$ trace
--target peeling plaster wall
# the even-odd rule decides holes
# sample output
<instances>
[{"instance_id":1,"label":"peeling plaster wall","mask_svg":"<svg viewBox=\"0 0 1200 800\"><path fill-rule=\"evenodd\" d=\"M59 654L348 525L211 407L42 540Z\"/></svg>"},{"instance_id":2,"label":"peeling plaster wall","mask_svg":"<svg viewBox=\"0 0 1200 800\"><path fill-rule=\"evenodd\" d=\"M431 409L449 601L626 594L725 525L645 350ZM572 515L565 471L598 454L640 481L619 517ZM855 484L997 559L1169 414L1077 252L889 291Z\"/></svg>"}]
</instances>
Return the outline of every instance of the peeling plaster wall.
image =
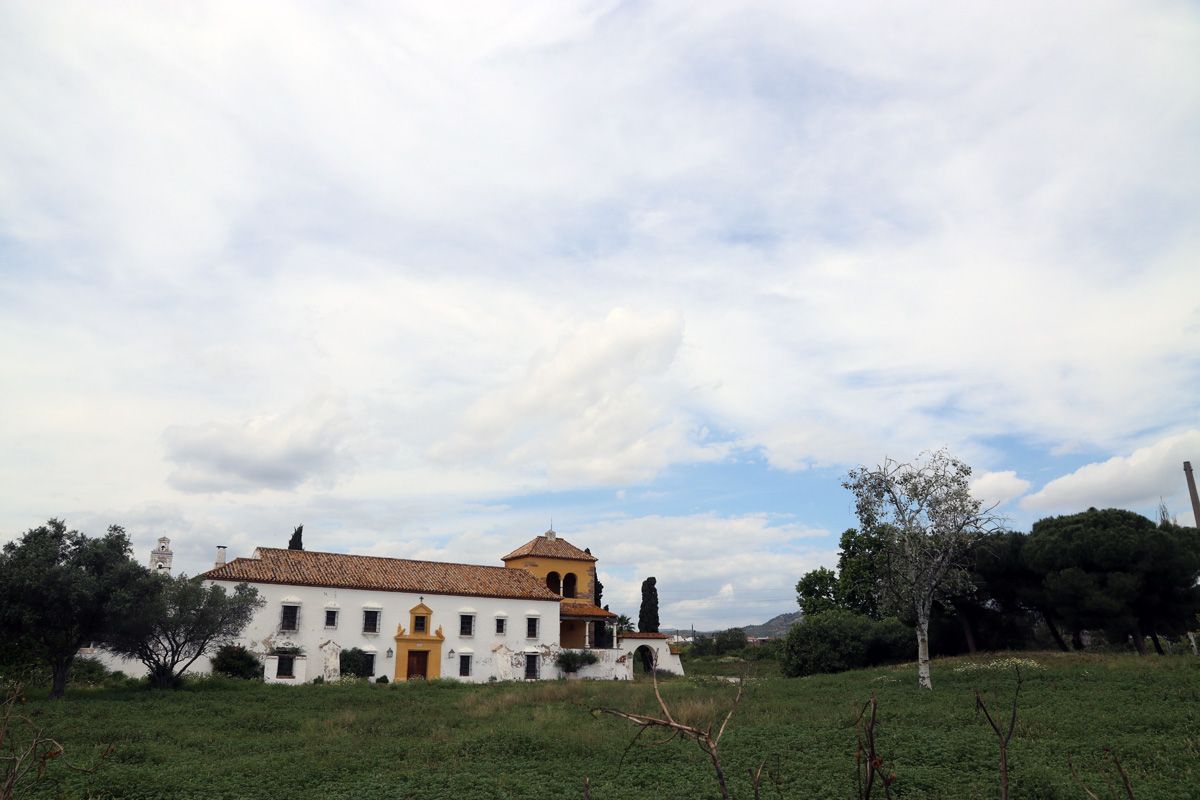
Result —
<instances>
[{"instance_id":1,"label":"peeling plaster wall","mask_svg":"<svg viewBox=\"0 0 1200 800\"><path fill-rule=\"evenodd\" d=\"M445 638L442 648L442 677L474 682L523 679L524 657L520 655L520 671L515 671L513 655L532 647L544 655L556 647L560 623L558 602L407 593L252 583L266 602L243 633L240 641L263 659L276 648L296 647L313 662L308 666L305 681L322 674L329 681L341 650L355 647L375 653L375 676L385 675L393 680L396 670L396 657L387 658L388 649L396 650L395 636L398 625L409 626L409 610L423 601L431 610L431 632L441 628ZM297 631L280 631L283 604L299 604ZM379 633L363 633L363 611L368 609L380 611ZM460 637L460 613L476 616L473 635ZM472 655L472 676L459 678L459 655ZM539 636L535 639L525 638L528 616L539 618ZM542 678L558 677L552 660L543 657ZM338 610L337 627L325 628L325 610ZM494 633L497 616L507 619L505 635Z\"/></svg>"}]
</instances>

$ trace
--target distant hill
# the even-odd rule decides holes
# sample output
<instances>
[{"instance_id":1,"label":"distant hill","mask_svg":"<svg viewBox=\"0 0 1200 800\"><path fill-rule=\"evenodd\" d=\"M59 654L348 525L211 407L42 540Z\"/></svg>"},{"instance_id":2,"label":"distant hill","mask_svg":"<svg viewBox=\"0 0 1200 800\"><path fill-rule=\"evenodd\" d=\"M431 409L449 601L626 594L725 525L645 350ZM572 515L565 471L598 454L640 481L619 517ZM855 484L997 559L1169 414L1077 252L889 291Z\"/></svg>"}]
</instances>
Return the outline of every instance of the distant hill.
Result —
<instances>
[{"instance_id":1,"label":"distant hill","mask_svg":"<svg viewBox=\"0 0 1200 800\"><path fill-rule=\"evenodd\" d=\"M752 625L742 626L742 629L748 637L782 637L786 635L791 626L800 620L801 612L795 612L781 614L760 625Z\"/></svg>"},{"instance_id":2,"label":"distant hill","mask_svg":"<svg viewBox=\"0 0 1200 800\"><path fill-rule=\"evenodd\" d=\"M781 614L759 625L736 626L741 628L748 637L784 637L792 625L799 621L802 612L794 612ZM680 634L686 636L692 635L692 629L675 629L661 628L662 632L668 634ZM696 630L694 634L708 636L714 635L720 631L710 631Z\"/></svg>"}]
</instances>

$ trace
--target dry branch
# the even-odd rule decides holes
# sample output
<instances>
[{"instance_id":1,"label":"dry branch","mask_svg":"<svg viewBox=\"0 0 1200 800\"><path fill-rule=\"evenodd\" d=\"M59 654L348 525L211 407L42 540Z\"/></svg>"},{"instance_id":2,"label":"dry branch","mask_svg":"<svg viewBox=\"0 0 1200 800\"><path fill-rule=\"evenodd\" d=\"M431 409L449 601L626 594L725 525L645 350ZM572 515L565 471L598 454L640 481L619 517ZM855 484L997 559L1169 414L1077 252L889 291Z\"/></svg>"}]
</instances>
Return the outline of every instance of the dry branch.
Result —
<instances>
[{"instance_id":1,"label":"dry branch","mask_svg":"<svg viewBox=\"0 0 1200 800\"><path fill-rule=\"evenodd\" d=\"M1012 702L1010 718L1006 730L1002 730L1000 726L991 714L979 690L975 689L976 707L976 712L982 711L999 740L1000 762L1000 778L1001 800L1009 800L1008 746L1014 733L1017 717L1018 703L1022 682L1020 667L1016 665L1016 686Z\"/></svg>"},{"instance_id":2,"label":"dry branch","mask_svg":"<svg viewBox=\"0 0 1200 800\"><path fill-rule=\"evenodd\" d=\"M654 745L660 746L677 738L689 739L695 743L711 762L722 798L731 800L725 772L720 759L719 744L726 730L728 723L741 701L744 690L744 676L739 680L737 693L731 706L714 735L712 724L705 729L681 723L675 720L661 693L657 680L657 663L651 673L655 697L663 716L657 717L604 707L592 709L593 714L604 713L624 719L639 727L638 732L627 747L626 753L647 729L661 728L668 734ZM757 781L754 781L755 789L757 798Z\"/></svg>"},{"instance_id":3,"label":"dry branch","mask_svg":"<svg viewBox=\"0 0 1200 800\"><path fill-rule=\"evenodd\" d=\"M865 703L856 720L856 730L857 744L855 757L856 767L856 795L859 800L869 800L877 782L883 787L885 799L891 797L890 787L897 780L894 772L884 770L884 760L877 752L875 732L878 716L878 705L876 696L872 694L870 699Z\"/></svg>"},{"instance_id":4,"label":"dry branch","mask_svg":"<svg viewBox=\"0 0 1200 800\"><path fill-rule=\"evenodd\" d=\"M23 790L42 778L50 761L63 757L65 750L59 742L48 736L27 716L17 712L17 707L25 703L23 688L19 683L9 687L0 712L0 800L13 800L17 795L18 789ZM96 771L104 760L111 756L115 749L111 743L100 755L98 761L90 767L80 767L72 765L64 758L63 763L67 768L78 772L89 773ZM25 728L30 732L28 742L18 743L18 728Z\"/></svg>"}]
</instances>

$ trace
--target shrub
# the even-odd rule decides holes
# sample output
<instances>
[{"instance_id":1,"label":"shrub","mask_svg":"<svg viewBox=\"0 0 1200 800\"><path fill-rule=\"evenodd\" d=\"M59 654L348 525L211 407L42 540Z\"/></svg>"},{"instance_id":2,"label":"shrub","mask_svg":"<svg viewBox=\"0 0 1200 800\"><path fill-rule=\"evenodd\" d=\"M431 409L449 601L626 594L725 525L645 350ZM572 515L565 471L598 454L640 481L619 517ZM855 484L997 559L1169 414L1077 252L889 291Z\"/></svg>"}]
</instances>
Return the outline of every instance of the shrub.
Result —
<instances>
[{"instance_id":1,"label":"shrub","mask_svg":"<svg viewBox=\"0 0 1200 800\"><path fill-rule=\"evenodd\" d=\"M323 676L319 675L312 680L312 684L317 685L324 684L325 680Z\"/></svg>"},{"instance_id":2,"label":"shrub","mask_svg":"<svg viewBox=\"0 0 1200 800\"><path fill-rule=\"evenodd\" d=\"M213 673L241 679L261 679L265 670L263 664L255 654L241 645L231 644L220 647L213 659L212 664Z\"/></svg>"},{"instance_id":3,"label":"shrub","mask_svg":"<svg viewBox=\"0 0 1200 800\"><path fill-rule=\"evenodd\" d=\"M837 672L910 659L915 656L915 640L910 629L895 619L876 621L866 616L843 610L832 610L810 616L792 627L784 644L782 663L784 674L791 676Z\"/></svg>"},{"instance_id":4,"label":"shrub","mask_svg":"<svg viewBox=\"0 0 1200 800\"><path fill-rule=\"evenodd\" d=\"M389 678L385 675L381 675L374 681L378 684L385 684L389 683Z\"/></svg>"},{"instance_id":5,"label":"shrub","mask_svg":"<svg viewBox=\"0 0 1200 800\"><path fill-rule=\"evenodd\" d=\"M571 650L564 650L559 652L556 658L556 663L563 672L568 673L575 673L584 666L591 665L598 663L598 658L593 652L585 650L581 651Z\"/></svg>"},{"instance_id":6,"label":"shrub","mask_svg":"<svg viewBox=\"0 0 1200 800\"><path fill-rule=\"evenodd\" d=\"M339 658L340 671L343 677L372 678L372 664L368 654L359 648L350 648L341 651Z\"/></svg>"},{"instance_id":7,"label":"shrub","mask_svg":"<svg viewBox=\"0 0 1200 800\"><path fill-rule=\"evenodd\" d=\"M110 672L99 660L88 657L77 657L71 666L69 673L69 683L79 686L96 686L104 684L110 676Z\"/></svg>"}]
</instances>

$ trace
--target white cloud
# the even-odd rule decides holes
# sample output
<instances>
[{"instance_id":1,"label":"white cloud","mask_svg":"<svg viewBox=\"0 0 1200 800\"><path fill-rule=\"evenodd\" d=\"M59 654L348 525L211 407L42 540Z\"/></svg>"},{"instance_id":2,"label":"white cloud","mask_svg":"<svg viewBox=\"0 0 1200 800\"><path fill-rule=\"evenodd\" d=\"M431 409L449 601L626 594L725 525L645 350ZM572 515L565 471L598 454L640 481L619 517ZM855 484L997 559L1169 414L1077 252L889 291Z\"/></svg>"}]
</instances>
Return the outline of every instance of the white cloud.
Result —
<instances>
[{"instance_id":1,"label":"white cloud","mask_svg":"<svg viewBox=\"0 0 1200 800\"><path fill-rule=\"evenodd\" d=\"M601 322L585 323L559 339L552 351L537 354L524 372L502 386L487 392L470 406L454 434L434 444L430 452L435 461L446 463L474 462L484 458L516 470L533 469L544 470L551 485L627 483L651 479L667 465L680 461L712 460L722 453L719 447L705 446L701 427L677 406L680 390L670 373L681 339L681 321L676 314L640 315L615 308Z\"/></svg>"},{"instance_id":2,"label":"white cloud","mask_svg":"<svg viewBox=\"0 0 1200 800\"><path fill-rule=\"evenodd\" d=\"M995 472L986 472L979 475L972 480L970 486L972 495L983 502L987 506L997 505L1001 506L1024 494L1032 486L1030 482L1017 476L1014 470Z\"/></svg>"},{"instance_id":3,"label":"white cloud","mask_svg":"<svg viewBox=\"0 0 1200 800\"><path fill-rule=\"evenodd\" d=\"M333 398L318 398L284 415L263 415L239 423L211 422L198 425L170 426L163 434L168 459L177 465L167 479L170 486L185 492L250 492L262 489L292 490L311 480L328 487L336 482L338 468L344 467L348 422L344 408Z\"/></svg>"},{"instance_id":4,"label":"white cloud","mask_svg":"<svg viewBox=\"0 0 1200 800\"><path fill-rule=\"evenodd\" d=\"M723 457L728 441L787 469L865 462L945 444L984 471L978 491L1012 499L1020 487L997 437L1085 451L1124 452L1141 432L1194 425L1198 345L1195 217L1200 207L1200 14L1179 3L1005 4L987 8L904 2L855 15L839 3L673 6L556 2L480 5L467 15L435 5L410 9L265 3L110 10L94 4L40 3L0 7L0 249L5 279L0 286L0 525L12 532L61 512L161 508L211 530L290 530L295 509L323 508L346 546L400 540L415 551L451 533L436 517L493 528L459 511L525 493L628 485L628 498L657 499L652 482L675 466ZM1048 486L1025 503L1074 502L1066 483ZM344 397L337 416L306 406L306 397ZM250 489L198 495L175 488Z\"/></svg>"},{"instance_id":5,"label":"white cloud","mask_svg":"<svg viewBox=\"0 0 1200 800\"><path fill-rule=\"evenodd\" d=\"M1067 475L1055 479L1021 501L1021 507L1028 509L1066 511L1077 511L1092 507L1123 507L1156 505L1161 497L1172 501L1169 505L1184 524L1191 523L1191 516L1182 463L1188 460L1198 463L1197 455L1200 451L1200 429L1190 429L1165 437L1122 456L1114 456L1105 461L1088 464Z\"/></svg>"}]
</instances>

